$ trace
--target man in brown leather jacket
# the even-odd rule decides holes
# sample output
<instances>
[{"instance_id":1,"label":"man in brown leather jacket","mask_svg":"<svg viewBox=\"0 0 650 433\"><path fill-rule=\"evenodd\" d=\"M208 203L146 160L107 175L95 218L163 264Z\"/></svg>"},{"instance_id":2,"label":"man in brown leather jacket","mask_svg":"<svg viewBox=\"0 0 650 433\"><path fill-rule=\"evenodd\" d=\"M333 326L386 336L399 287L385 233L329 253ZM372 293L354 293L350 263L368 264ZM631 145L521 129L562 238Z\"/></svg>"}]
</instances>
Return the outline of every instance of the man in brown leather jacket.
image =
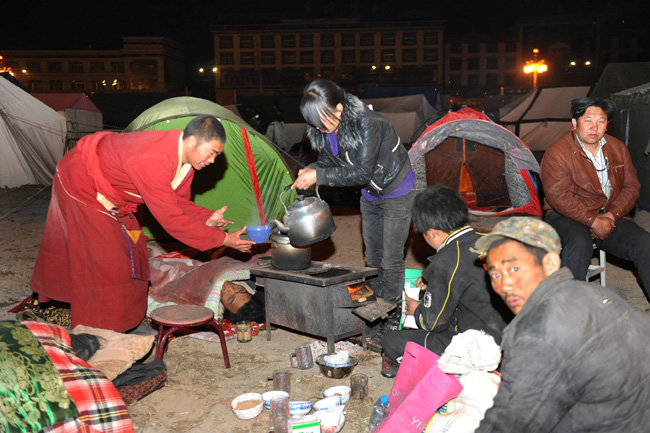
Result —
<instances>
[{"instance_id":1,"label":"man in brown leather jacket","mask_svg":"<svg viewBox=\"0 0 650 433\"><path fill-rule=\"evenodd\" d=\"M610 99L578 98L571 101L573 129L546 150L541 166L541 177L545 195L544 208L546 212L545 220L556 229L562 241L562 265L567 266L577 280L584 280L593 251L592 244L620 258L634 262L642 282L646 298L650 301L650 234L634 223L628 214L634 207L638 198L640 185L629 153L624 143L612 136L606 134L607 124L617 109Z\"/></svg>"}]
</instances>

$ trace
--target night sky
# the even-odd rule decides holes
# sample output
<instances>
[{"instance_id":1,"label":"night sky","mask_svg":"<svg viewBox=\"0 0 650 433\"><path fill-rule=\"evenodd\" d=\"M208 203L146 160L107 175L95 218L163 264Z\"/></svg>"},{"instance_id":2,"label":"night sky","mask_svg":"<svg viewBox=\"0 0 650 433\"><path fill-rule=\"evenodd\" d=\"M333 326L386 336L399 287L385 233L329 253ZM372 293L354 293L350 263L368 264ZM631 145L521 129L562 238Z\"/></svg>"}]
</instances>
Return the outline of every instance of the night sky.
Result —
<instances>
[{"instance_id":1,"label":"night sky","mask_svg":"<svg viewBox=\"0 0 650 433\"><path fill-rule=\"evenodd\" d=\"M166 36L186 45L189 61L202 61L213 57L213 43L209 26L224 23L250 23L265 20L276 22L283 18L313 18L358 17L375 21L419 19L447 20L447 32L483 33L507 29L513 26L517 17L546 15L601 14L612 22L623 24L648 19L648 1L643 6L633 5L633 1L593 0L550 0L543 2L512 1L514 0L472 2L452 0L446 3L409 0L335 0L319 2L313 0L262 1L187 0L183 2L166 0L115 0L106 2L92 2L92 7L100 10L84 10L84 4L69 5L49 2L21 2L21 12L13 17L5 15L0 25L0 54L2 49L113 49L121 47L120 36ZM50 5L45 10L40 4Z\"/></svg>"}]
</instances>

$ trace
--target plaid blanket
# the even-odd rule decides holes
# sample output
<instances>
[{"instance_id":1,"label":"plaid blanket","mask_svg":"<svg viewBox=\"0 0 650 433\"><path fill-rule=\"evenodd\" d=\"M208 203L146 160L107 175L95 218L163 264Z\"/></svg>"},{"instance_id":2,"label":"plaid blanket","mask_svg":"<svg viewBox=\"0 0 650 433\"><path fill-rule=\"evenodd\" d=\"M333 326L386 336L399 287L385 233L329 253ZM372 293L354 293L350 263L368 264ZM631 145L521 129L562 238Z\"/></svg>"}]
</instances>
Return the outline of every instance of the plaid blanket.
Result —
<instances>
[{"instance_id":1,"label":"plaid blanket","mask_svg":"<svg viewBox=\"0 0 650 433\"><path fill-rule=\"evenodd\" d=\"M45 323L27 321L22 323L28 327L40 342L58 370L69 393L76 405L79 414L77 418L71 418L44 429L42 431L48 433L96 432L117 433L133 432L133 426L126 406L117 390L109 380L83 360L75 356L71 349L70 338L66 330L56 325Z\"/></svg>"}]
</instances>

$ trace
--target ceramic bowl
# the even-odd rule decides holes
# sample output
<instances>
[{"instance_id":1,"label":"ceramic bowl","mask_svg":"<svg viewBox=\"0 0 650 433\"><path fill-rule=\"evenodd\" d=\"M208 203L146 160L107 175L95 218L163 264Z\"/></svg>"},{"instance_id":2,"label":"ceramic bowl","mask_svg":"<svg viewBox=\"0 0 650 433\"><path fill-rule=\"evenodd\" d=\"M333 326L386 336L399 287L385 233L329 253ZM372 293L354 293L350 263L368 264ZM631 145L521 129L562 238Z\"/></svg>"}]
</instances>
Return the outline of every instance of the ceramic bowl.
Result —
<instances>
[{"instance_id":1,"label":"ceramic bowl","mask_svg":"<svg viewBox=\"0 0 650 433\"><path fill-rule=\"evenodd\" d=\"M321 423L321 433L336 433L340 432L344 425L346 420L345 413L340 412L336 411L320 411L313 414L320 419Z\"/></svg>"},{"instance_id":2,"label":"ceramic bowl","mask_svg":"<svg viewBox=\"0 0 650 433\"><path fill-rule=\"evenodd\" d=\"M323 393L324 397L328 397L336 395L340 395L342 404L346 404L350 398L351 393L351 389L349 386L342 385L336 386L326 389Z\"/></svg>"},{"instance_id":3,"label":"ceramic bowl","mask_svg":"<svg viewBox=\"0 0 650 433\"><path fill-rule=\"evenodd\" d=\"M267 225L261 225L259 226L249 226L246 228L246 232L250 240L255 241L253 242L258 243L265 242L269 237L273 226Z\"/></svg>"},{"instance_id":4,"label":"ceramic bowl","mask_svg":"<svg viewBox=\"0 0 650 433\"><path fill-rule=\"evenodd\" d=\"M237 418L244 420L255 418L260 414L263 408L263 398L261 394L257 393L246 393L235 398L231 403L231 407ZM241 409L242 407L246 407L245 409ZM254 404L256 400L258 402L255 404Z\"/></svg>"},{"instance_id":5,"label":"ceramic bowl","mask_svg":"<svg viewBox=\"0 0 650 433\"><path fill-rule=\"evenodd\" d=\"M323 398L314 403L313 407L315 411L330 410L342 405L341 400L341 395L334 395L332 396Z\"/></svg>"},{"instance_id":6,"label":"ceramic bowl","mask_svg":"<svg viewBox=\"0 0 650 433\"><path fill-rule=\"evenodd\" d=\"M289 393L284 391L276 390L272 390L274 391L269 391L262 394L263 404L263 406L267 409L271 408L270 407L270 402L272 398L279 396L284 396L289 397Z\"/></svg>"},{"instance_id":7,"label":"ceramic bowl","mask_svg":"<svg viewBox=\"0 0 650 433\"><path fill-rule=\"evenodd\" d=\"M308 414L311 410L313 405L313 401L289 401L289 412L292 417L296 417L301 416Z\"/></svg>"},{"instance_id":8,"label":"ceramic bowl","mask_svg":"<svg viewBox=\"0 0 650 433\"><path fill-rule=\"evenodd\" d=\"M337 379L346 377L350 375L359 361L355 356L350 355L348 364L344 366L329 366L324 364L322 360L325 355L319 355L315 361L319 366L321 372L324 376Z\"/></svg>"},{"instance_id":9,"label":"ceramic bowl","mask_svg":"<svg viewBox=\"0 0 650 433\"><path fill-rule=\"evenodd\" d=\"M344 361L340 358L338 362L337 361L333 361L332 358L336 359L336 353L334 356L326 355L323 356L322 360L322 364L327 366L330 367L344 367L349 366L351 361L350 359L350 355L348 353L347 357L348 359Z\"/></svg>"}]
</instances>

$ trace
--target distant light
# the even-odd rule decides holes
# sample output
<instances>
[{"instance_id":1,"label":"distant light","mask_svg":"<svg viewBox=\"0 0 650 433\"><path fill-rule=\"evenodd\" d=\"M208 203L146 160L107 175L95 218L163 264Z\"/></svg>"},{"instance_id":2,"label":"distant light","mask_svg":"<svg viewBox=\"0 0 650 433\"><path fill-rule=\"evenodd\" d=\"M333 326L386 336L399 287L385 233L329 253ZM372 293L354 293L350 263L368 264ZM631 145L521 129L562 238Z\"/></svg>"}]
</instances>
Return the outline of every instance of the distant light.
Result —
<instances>
[{"instance_id":1,"label":"distant light","mask_svg":"<svg viewBox=\"0 0 650 433\"><path fill-rule=\"evenodd\" d=\"M385 68L385 70L388 70L392 67L390 65L386 65Z\"/></svg>"},{"instance_id":2,"label":"distant light","mask_svg":"<svg viewBox=\"0 0 650 433\"><path fill-rule=\"evenodd\" d=\"M218 68L217 67L213 67L212 70L212 72L216 73L218 70Z\"/></svg>"},{"instance_id":3,"label":"distant light","mask_svg":"<svg viewBox=\"0 0 650 433\"><path fill-rule=\"evenodd\" d=\"M27 70L26 69L22 69L22 71L21 72L25 74L27 73Z\"/></svg>"},{"instance_id":4,"label":"distant light","mask_svg":"<svg viewBox=\"0 0 650 433\"><path fill-rule=\"evenodd\" d=\"M590 61L586 61L585 64L585 66L590 66L591 64L591 62Z\"/></svg>"},{"instance_id":5,"label":"distant light","mask_svg":"<svg viewBox=\"0 0 650 433\"><path fill-rule=\"evenodd\" d=\"M537 66L537 72L540 73L546 72L548 69L547 65L545 64L541 64Z\"/></svg>"},{"instance_id":6,"label":"distant light","mask_svg":"<svg viewBox=\"0 0 650 433\"><path fill-rule=\"evenodd\" d=\"M376 70L378 68L374 65L372 66L371 67L372 70Z\"/></svg>"},{"instance_id":7,"label":"distant light","mask_svg":"<svg viewBox=\"0 0 650 433\"><path fill-rule=\"evenodd\" d=\"M571 61L570 64L572 66L576 66L576 62L575 61Z\"/></svg>"},{"instance_id":8,"label":"distant light","mask_svg":"<svg viewBox=\"0 0 650 433\"><path fill-rule=\"evenodd\" d=\"M204 71L204 68L202 67L197 70L201 73L205 72Z\"/></svg>"},{"instance_id":9,"label":"distant light","mask_svg":"<svg viewBox=\"0 0 650 433\"><path fill-rule=\"evenodd\" d=\"M538 54L539 53L539 49L535 48L534 47L533 52L534 54Z\"/></svg>"}]
</instances>

